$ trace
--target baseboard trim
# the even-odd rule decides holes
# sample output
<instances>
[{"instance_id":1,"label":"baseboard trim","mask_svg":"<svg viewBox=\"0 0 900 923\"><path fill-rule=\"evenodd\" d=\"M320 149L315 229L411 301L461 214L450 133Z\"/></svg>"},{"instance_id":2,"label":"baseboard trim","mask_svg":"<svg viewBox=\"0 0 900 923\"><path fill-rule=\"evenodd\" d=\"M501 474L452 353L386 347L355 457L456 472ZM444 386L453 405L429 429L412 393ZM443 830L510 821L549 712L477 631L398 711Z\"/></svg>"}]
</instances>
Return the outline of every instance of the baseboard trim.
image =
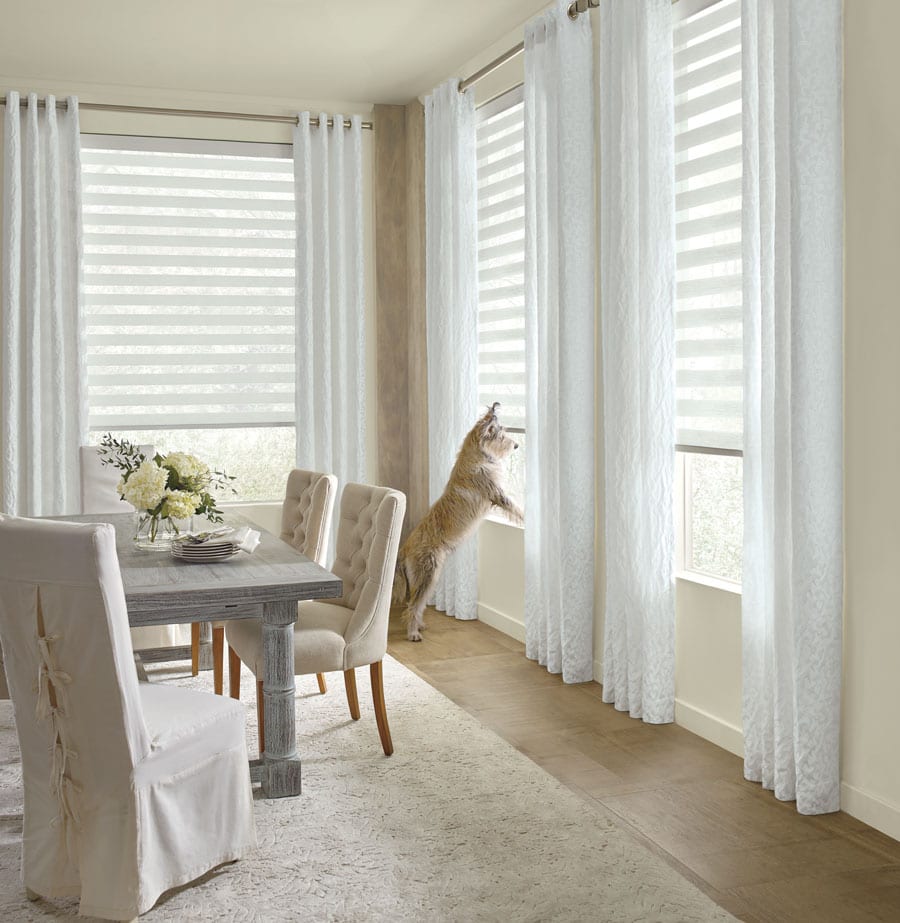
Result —
<instances>
[{"instance_id":1,"label":"baseboard trim","mask_svg":"<svg viewBox=\"0 0 900 923\"><path fill-rule=\"evenodd\" d=\"M522 643L525 643L525 627L523 623L505 613L479 602L478 607L478 619L488 625Z\"/></svg>"},{"instance_id":2,"label":"baseboard trim","mask_svg":"<svg viewBox=\"0 0 900 923\"><path fill-rule=\"evenodd\" d=\"M741 729L701 709L686 703L676 697L675 708L675 723L693 733L742 758L744 754L743 745L743 737Z\"/></svg>"},{"instance_id":3,"label":"baseboard trim","mask_svg":"<svg viewBox=\"0 0 900 923\"><path fill-rule=\"evenodd\" d=\"M900 806L891 803L842 781L841 786L841 809L852 816L896 840L900 841Z\"/></svg>"}]
</instances>

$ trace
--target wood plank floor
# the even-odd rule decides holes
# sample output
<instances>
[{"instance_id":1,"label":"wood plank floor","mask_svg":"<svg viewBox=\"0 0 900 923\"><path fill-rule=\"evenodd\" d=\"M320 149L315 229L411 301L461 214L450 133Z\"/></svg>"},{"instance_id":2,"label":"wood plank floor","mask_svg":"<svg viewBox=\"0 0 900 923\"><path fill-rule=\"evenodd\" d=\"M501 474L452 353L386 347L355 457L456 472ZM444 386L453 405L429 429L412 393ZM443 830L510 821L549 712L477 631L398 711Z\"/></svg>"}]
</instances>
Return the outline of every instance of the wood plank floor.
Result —
<instances>
[{"instance_id":1,"label":"wood plank floor","mask_svg":"<svg viewBox=\"0 0 900 923\"><path fill-rule=\"evenodd\" d=\"M524 657L524 645L479 622L460 622L428 609L423 643L407 642L398 611L392 613L388 652L521 751L585 800L605 806L628 831L727 910L748 923L851 923L900 921L900 844L844 813L805 818L758 786L743 779L741 759L675 725L647 726L601 702L599 684L568 685Z\"/></svg>"}]
</instances>

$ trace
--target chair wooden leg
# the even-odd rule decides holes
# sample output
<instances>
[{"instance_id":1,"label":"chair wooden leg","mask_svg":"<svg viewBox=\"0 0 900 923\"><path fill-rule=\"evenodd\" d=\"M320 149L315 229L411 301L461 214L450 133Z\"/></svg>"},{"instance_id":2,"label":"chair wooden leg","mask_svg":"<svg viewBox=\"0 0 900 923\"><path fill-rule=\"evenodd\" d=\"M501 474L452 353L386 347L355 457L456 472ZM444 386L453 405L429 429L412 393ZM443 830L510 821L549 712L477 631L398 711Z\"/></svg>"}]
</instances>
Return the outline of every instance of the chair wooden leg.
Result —
<instances>
[{"instance_id":1,"label":"chair wooden leg","mask_svg":"<svg viewBox=\"0 0 900 923\"><path fill-rule=\"evenodd\" d=\"M228 648L229 654L229 693L231 698L236 699L240 699L241 662L239 657L230 644Z\"/></svg>"},{"instance_id":2,"label":"chair wooden leg","mask_svg":"<svg viewBox=\"0 0 900 923\"><path fill-rule=\"evenodd\" d=\"M224 626L213 626L212 631L212 647L213 665L214 693L217 695L223 695L224 678Z\"/></svg>"},{"instance_id":3,"label":"chair wooden leg","mask_svg":"<svg viewBox=\"0 0 900 923\"><path fill-rule=\"evenodd\" d=\"M191 624L191 666L192 676L197 676L199 672L200 631L200 622L195 622Z\"/></svg>"},{"instance_id":4,"label":"chair wooden leg","mask_svg":"<svg viewBox=\"0 0 900 923\"><path fill-rule=\"evenodd\" d=\"M385 755L390 756L393 752L393 746L386 711L384 695L382 661L370 664L370 671L377 726Z\"/></svg>"},{"instance_id":5,"label":"chair wooden leg","mask_svg":"<svg viewBox=\"0 0 900 923\"><path fill-rule=\"evenodd\" d=\"M265 751L265 708L263 688L263 680L257 680L256 688L258 723L259 753L261 758Z\"/></svg>"},{"instance_id":6,"label":"chair wooden leg","mask_svg":"<svg viewBox=\"0 0 900 923\"><path fill-rule=\"evenodd\" d=\"M319 692L324 695L327 691L327 687L325 679L324 674L318 672L316 675L318 683Z\"/></svg>"},{"instance_id":7,"label":"chair wooden leg","mask_svg":"<svg viewBox=\"0 0 900 923\"><path fill-rule=\"evenodd\" d=\"M352 720L360 720L360 712L355 673L354 669L344 671L344 676L347 699Z\"/></svg>"}]
</instances>

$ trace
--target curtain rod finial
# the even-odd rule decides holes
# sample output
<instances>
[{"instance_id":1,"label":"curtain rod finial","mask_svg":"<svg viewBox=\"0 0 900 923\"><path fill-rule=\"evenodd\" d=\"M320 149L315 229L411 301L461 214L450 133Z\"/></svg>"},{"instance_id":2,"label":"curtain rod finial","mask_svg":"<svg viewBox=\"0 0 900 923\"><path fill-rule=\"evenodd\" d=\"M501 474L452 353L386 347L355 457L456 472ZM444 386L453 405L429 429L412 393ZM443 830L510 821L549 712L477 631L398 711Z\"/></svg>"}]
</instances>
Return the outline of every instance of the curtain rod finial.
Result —
<instances>
[{"instance_id":1,"label":"curtain rod finial","mask_svg":"<svg viewBox=\"0 0 900 923\"><path fill-rule=\"evenodd\" d=\"M567 11L569 19L576 20L579 14L584 13L592 9L598 8L600 0L574 0L570 4Z\"/></svg>"}]
</instances>

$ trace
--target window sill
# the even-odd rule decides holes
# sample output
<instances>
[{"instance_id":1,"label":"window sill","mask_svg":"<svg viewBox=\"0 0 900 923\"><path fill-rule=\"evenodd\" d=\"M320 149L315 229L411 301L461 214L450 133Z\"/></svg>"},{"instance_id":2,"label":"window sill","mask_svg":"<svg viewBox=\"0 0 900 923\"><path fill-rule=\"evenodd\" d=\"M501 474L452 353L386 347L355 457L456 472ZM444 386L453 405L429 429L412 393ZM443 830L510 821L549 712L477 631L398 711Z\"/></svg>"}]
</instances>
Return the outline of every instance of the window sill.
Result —
<instances>
[{"instance_id":1,"label":"window sill","mask_svg":"<svg viewBox=\"0 0 900 923\"><path fill-rule=\"evenodd\" d=\"M509 520L504 514L497 512L491 512L484 517L485 520L496 524L519 530L524 530L524 526L520 525Z\"/></svg>"},{"instance_id":2,"label":"window sill","mask_svg":"<svg viewBox=\"0 0 900 923\"><path fill-rule=\"evenodd\" d=\"M676 579L698 584L737 595L741 595L742 591L742 585L738 583L702 573L690 571L680 571L675 574Z\"/></svg>"}]
</instances>

